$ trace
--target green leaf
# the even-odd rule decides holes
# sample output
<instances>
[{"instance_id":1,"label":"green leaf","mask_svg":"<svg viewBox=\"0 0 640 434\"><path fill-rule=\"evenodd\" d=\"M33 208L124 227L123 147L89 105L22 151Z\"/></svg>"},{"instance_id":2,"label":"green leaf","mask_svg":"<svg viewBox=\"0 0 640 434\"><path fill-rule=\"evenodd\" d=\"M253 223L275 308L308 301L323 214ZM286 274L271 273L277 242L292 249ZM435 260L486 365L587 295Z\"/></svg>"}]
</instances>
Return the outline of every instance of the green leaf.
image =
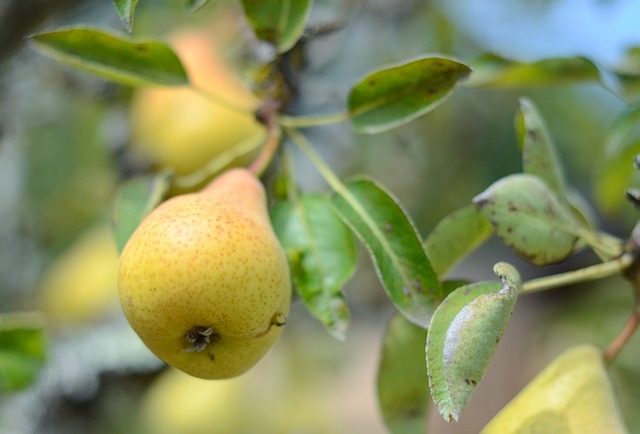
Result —
<instances>
[{"instance_id":1,"label":"green leaf","mask_svg":"<svg viewBox=\"0 0 640 434\"><path fill-rule=\"evenodd\" d=\"M509 246L522 256L535 265L543 265L559 262L571 254L578 239L576 220L568 209L558 199L545 183L536 176L525 174L514 174L497 181L482 193L474 198L473 202L484 216L494 227L498 236Z\"/></svg>"},{"instance_id":2,"label":"green leaf","mask_svg":"<svg viewBox=\"0 0 640 434\"><path fill-rule=\"evenodd\" d=\"M403 124L432 110L445 100L451 93L456 84L467 77L471 71L468 66L448 58L440 57L425 57L376 71L368 75L351 89L348 99L348 109L350 113L352 125L357 132L372 134L382 132Z\"/></svg>"},{"instance_id":3,"label":"green leaf","mask_svg":"<svg viewBox=\"0 0 640 434\"><path fill-rule=\"evenodd\" d=\"M349 322L349 310L341 289L355 271L357 258L356 244L352 233L336 213L328 197L320 194L310 194L290 201L280 202L273 208L271 216L274 229L290 259L295 284L306 306L326 327L334 337L344 341Z\"/></svg>"},{"instance_id":4,"label":"green leaf","mask_svg":"<svg viewBox=\"0 0 640 434\"><path fill-rule=\"evenodd\" d=\"M279 53L284 53L293 47L303 34L307 17L312 4L312 0L242 0L242 2L247 20L259 38L275 45Z\"/></svg>"},{"instance_id":5,"label":"green leaf","mask_svg":"<svg viewBox=\"0 0 640 434\"><path fill-rule=\"evenodd\" d=\"M169 187L170 174L166 173L159 174L145 176L133 179L123 184L118 193L114 205L113 219L116 244L119 252L122 252L127 242L140 223L162 200Z\"/></svg>"},{"instance_id":6,"label":"green leaf","mask_svg":"<svg viewBox=\"0 0 640 434\"><path fill-rule=\"evenodd\" d=\"M523 87L538 86L561 85L589 81L599 82L600 78L600 71L591 61L583 57L559 58L551 58L529 63L516 61L488 53L472 63L472 67L474 72L465 85L469 87Z\"/></svg>"},{"instance_id":7,"label":"green leaf","mask_svg":"<svg viewBox=\"0 0 640 434\"><path fill-rule=\"evenodd\" d=\"M179 58L167 45L157 42L132 42L98 30L87 28L71 28L34 35L30 38L34 47L43 54L61 62L95 74L101 77L131 86L176 86L189 84L188 78Z\"/></svg>"},{"instance_id":8,"label":"green leaf","mask_svg":"<svg viewBox=\"0 0 640 434\"><path fill-rule=\"evenodd\" d=\"M44 316L38 313L10 313L0 315L0 393L11 392L27 387L35 381L46 360L46 339L44 331Z\"/></svg>"},{"instance_id":9,"label":"green leaf","mask_svg":"<svg viewBox=\"0 0 640 434\"><path fill-rule=\"evenodd\" d=\"M507 326L516 302L520 281L519 273L510 264L500 263L494 267L494 272L500 277L502 282L483 282L470 284L460 287L451 293L440 305L433 316L428 332L426 349L429 385L434 402L438 411L446 421L458 420L465 406L483 377L498 344Z\"/></svg>"},{"instance_id":10,"label":"green leaf","mask_svg":"<svg viewBox=\"0 0 640 434\"><path fill-rule=\"evenodd\" d=\"M333 203L343 219L359 237L369 250L380 279L384 286L388 295L398 310L410 320L421 327L426 328L433 312L440 301L444 298L440 284L423 248L413 223L394 199L381 187L370 180L362 179L350 182L345 186L347 190L337 191L333 197Z\"/></svg>"},{"instance_id":11,"label":"green leaf","mask_svg":"<svg viewBox=\"0 0 640 434\"><path fill-rule=\"evenodd\" d=\"M425 346L427 331L411 323L400 314L396 314L389 323L383 337L381 354L377 377L377 389L379 406L385 423L391 432L395 434L410 434L426 432L427 412L429 404L428 381L425 360Z\"/></svg>"},{"instance_id":12,"label":"green leaf","mask_svg":"<svg viewBox=\"0 0 640 434\"><path fill-rule=\"evenodd\" d=\"M435 226L424 241L424 246L432 265L438 276L442 277L453 265L488 239L493 233L493 227L474 205L468 205L448 215Z\"/></svg>"},{"instance_id":13,"label":"green leaf","mask_svg":"<svg viewBox=\"0 0 640 434\"><path fill-rule=\"evenodd\" d=\"M139 0L114 0L114 3L124 26L130 34L132 32L132 28L135 9Z\"/></svg>"},{"instance_id":14,"label":"green leaf","mask_svg":"<svg viewBox=\"0 0 640 434\"><path fill-rule=\"evenodd\" d=\"M515 119L515 128L519 146L522 153L523 165L523 172L539 177L561 199L565 199L565 182L563 170L558 156L544 121L533 103L528 98L521 98L519 107Z\"/></svg>"},{"instance_id":15,"label":"green leaf","mask_svg":"<svg viewBox=\"0 0 640 434\"><path fill-rule=\"evenodd\" d=\"M557 153L544 121L534 103L526 98L521 98L519 108L515 117L515 128L519 146L522 153L523 167L523 172L536 176L543 180L561 202L568 206L581 224L586 227L593 226L593 213L584 199L575 191L569 192L566 184L564 172L561 161Z\"/></svg>"},{"instance_id":16,"label":"green leaf","mask_svg":"<svg viewBox=\"0 0 640 434\"><path fill-rule=\"evenodd\" d=\"M187 9L189 13L194 13L204 6L208 3L209 3L209 0L187 0Z\"/></svg>"},{"instance_id":17,"label":"green leaf","mask_svg":"<svg viewBox=\"0 0 640 434\"><path fill-rule=\"evenodd\" d=\"M640 153L640 108L633 108L619 117L610 129L605 147L605 153L603 157L596 160L599 164L596 170L594 186L595 199L600 208L607 214L614 214L620 212L623 206L627 205L623 192L629 187L634 170L633 165L633 158Z\"/></svg>"}]
</instances>

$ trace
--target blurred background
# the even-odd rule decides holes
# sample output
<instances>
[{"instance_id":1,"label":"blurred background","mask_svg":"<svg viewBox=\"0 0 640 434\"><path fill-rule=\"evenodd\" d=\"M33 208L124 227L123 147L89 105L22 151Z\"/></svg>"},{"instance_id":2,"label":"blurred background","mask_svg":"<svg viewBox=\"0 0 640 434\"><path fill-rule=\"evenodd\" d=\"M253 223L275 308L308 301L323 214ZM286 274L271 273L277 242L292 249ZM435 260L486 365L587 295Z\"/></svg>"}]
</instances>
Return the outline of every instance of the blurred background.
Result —
<instances>
[{"instance_id":1,"label":"blurred background","mask_svg":"<svg viewBox=\"0 0 640 434\"><path fill-rule=\"evenodd\" d=\"M358 270L345 289L353 316L346 343L334 340L297 300L282 340L254 370L239 379L217 382L198 381L166 368L138 341L119 311L114 276L117 254L110 232L113 199L121 182L152 165L132 152L130 102L136 92L71 69L36 53L23 38L29 34L59 27L86 24L125 34L111 0L5 0L0 6L0 313L42 309L47 316L48 360L36 384L23 391L0 397L0 432L16 434L55 433L386 433L377 408L375 381L383 330L393 311L365 253L361 251ZM522 169L512 122L520 97L528 97L538 106L564 162L568 182L593 205L598 227L625 239L636 222L636 210L624 200L624 187L638 185L635 177L622 179L622 189L609 188L602 176L613 125L638 100L631 94L618 95L594 81L543 87L461 88L436 111L393 131L375 136L357 136L344 124L307 130L310 140L341 178L367 173L388 188L406 208L424 237L442 217L466 204L495 180ZM470 64L481 55L488 52L526 63L551 57L585 56L604 70L640 75L640 62L631 49L640 46L640 5L630 0L489 0L394 1L316 0L310 16L311 26L336 26L339 30L309 39L294 73L298 88L289 110L292 115L341 112L350 87L372 69L427 53L443 53ZM428 433L475 433L543 367L570 344L586 341L605 346L624 324L630 312L631 292L621 278L521 298L489 371L458 424L447 424L431 410ZM208 26L221 41L221 56L246 80L265 54L265 48L254 43L235 1L213 1L191 17L179 0L141 0L136 13L133 37L164 39L175 30L190 25ZM494 279L491 266L502 259L513 263L527 279L592 264L597 260L590 252L579 253L562 264L534 269L494 239L460 263L449 276L474 280ZM640 343L636 336L610 370L630 432L640 425L640 366ZM328 190L313 166L294 152L297 180L306 191ZM640 134L637 126L628 141L629 159L640 150Z\"/></svg>"}]
</instances>

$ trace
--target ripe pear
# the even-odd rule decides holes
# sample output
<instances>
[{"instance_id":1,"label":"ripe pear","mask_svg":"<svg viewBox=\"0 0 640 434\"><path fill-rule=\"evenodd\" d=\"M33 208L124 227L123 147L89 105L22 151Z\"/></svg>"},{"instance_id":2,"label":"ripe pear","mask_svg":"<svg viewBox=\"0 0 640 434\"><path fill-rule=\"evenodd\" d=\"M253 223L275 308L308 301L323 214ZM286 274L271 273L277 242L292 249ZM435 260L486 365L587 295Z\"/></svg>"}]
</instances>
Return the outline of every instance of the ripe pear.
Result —
<instances>
[{"instance_id":1,"label":"ripe pear","mask_svg":"<svg viewBox=\"0 0 640 434\"><path fill-rule=\"evenodd\" d=\"M272 229L266 206L266 194L260 181L249 170L238 168L223 173L200 192L177 196L163 203L146 217L133 234L122 252L118 267L118 282L121 305L130 324L150 350L167 363L193 376L210 379L234 377L246 371L260 360L277 340L288 313L291 294L291 282L287 258Z\"/></svg>"},{"instance_id":2,"label":"ripe pear","mask_svg":"<svg viewBox=\"0 0 640 434\"><path fill-rule=\"evenodd\" d=\"M626 433L602 359L601 351L593 345L579 345L571 348L551 363L490 421L480 434L532 434L536 433L555 434L606 434Z\"/></svg>"},{"instance_id":3,"label":"ripe pear","mask_svg":"<svg viewBox=\"0 0 640 434\"><path fill-rule=\"evenodd\" d=\"M138 89L132 99L130 107L131 150L161 168L171 168L179 175L186 175L194 172L211 160L249 138L265 134L263 126L254 119L253 112L259 106L259 101L236 75L232 68L225 61L209 29L193 29L178 31L169 37L169 42L181 59L193 85L246 110L246 113L231 109L206 97L189 87L151 87ZM247 162L240 158L237 164L241 165ZM247 161L252 157L249 151Z\"/></svg>"}]
</instances>

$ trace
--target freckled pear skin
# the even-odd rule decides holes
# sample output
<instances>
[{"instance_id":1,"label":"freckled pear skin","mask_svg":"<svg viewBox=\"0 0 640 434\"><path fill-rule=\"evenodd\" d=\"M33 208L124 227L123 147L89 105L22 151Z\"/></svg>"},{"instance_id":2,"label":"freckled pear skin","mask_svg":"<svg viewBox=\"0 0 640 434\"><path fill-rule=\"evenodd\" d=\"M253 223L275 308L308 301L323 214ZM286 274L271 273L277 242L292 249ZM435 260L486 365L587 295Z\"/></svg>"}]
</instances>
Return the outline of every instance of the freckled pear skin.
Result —
<instances>
[{"instance_id":1,"label":"freckled pear skin","mask_svg":"<svg viewBox=\"0 0 640 434\"><path fill-rule=\"evenodd\" d=\"M221 175L202 191L175 197L165 202L146 217L129 240L119 260L118 281L121 304L129 323L151 351L168 364L193 376L208 379L230 378L241 374L257 363L277 340L289 310L291 291L291 282L287 258L272 229L266 207L266 196L262 184L247 169L233 169Z\"/></svg>"}]
</instances>

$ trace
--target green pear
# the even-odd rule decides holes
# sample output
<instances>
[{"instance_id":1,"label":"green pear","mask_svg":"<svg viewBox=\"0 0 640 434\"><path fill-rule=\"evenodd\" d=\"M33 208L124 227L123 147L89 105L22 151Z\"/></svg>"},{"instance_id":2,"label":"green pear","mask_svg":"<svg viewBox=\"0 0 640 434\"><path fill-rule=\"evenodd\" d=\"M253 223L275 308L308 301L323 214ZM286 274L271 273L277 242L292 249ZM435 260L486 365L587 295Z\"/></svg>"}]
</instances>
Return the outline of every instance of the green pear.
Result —
<instances>
[{"instance_id":1,"label":"green pear","mask_svg":"<svg viewBox=\"0 0 640 434\"><path fill-rule=\"evenodd\" d=\"M614 396L611 385L603 364L601 351L597 347L590 345L580 345L571 348L552 362L509 403L497 414L481 432L481 434L605 434L626 433Z\"/></svg>"},{"instance_id":2,"label":"green pear","mask_svg":"<svg viewBox=\"0 0 640 434\"><path fill-rule=\"evenodd\" d=\"M221 175L200 192L177 196L163 203L146 217L133 234L122 252L118 266L118 282L121 305L130 324L150 350L168 364L193 376L210 379L230 378L241 374L257 363L275 343L286 321L291 297L291 282L287 258L272 229L266 206L266 194L260 181L247 169L233 169Z\"/></svg>"}]
</instances>

